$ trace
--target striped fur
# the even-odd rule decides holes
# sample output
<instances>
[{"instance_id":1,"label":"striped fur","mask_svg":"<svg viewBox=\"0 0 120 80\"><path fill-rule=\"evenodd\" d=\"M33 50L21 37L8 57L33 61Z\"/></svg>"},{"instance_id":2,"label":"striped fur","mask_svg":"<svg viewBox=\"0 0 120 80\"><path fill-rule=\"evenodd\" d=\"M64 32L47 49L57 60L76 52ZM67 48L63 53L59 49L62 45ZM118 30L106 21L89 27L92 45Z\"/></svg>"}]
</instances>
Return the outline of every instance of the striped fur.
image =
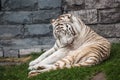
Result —
<instances>
[{"instance_id":1,"label":"striped fur","mask_svg":"<svg viewBox=\"0 0 120 80\"><path fill-rule=\"evenodd\" d=\"M52 70L67 68L69 68L77 66L77 67L82 66L90 66L98 64L109 57L110 53L110 44L107 39L106 39L94 32L91 28L87 26L78 18L73 15L69 14L64 14L60 16L56 19L53 19L51 22L51 23L53 26L53 33L56 40L56 42L54 46L49 50L35 60L30 63L29 66L30 71L29 76L33 76L33 75Z\"/></svg>"}]
</instances>

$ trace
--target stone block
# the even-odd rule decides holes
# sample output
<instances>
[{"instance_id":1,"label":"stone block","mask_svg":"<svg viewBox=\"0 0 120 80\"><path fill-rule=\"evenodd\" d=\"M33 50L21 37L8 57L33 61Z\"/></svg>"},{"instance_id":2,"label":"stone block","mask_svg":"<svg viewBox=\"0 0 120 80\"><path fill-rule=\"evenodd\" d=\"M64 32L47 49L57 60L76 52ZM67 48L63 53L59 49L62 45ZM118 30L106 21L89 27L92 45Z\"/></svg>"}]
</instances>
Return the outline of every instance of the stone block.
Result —
<instances>
[{"instance_id":1,"label":"stone block","mask_svg":"<svg viewBox=\"0 0 120 80\"><path fill-rule=\"evenodd\" d=\"M36 35L42 36L49 35L51 31L52 31L50 27L53 27L49 24L35 24L31 25L25 25L25 35L35 36Z\"/></svg>"},{"instance_id":2,"label":"stone block","mask_svg":"<svg viewBox=\"0 0 120 80\"><path fill-rule=\"evenodd\" d=\"M99 10L99 14L98 12L99 16L99 23L113 23L120 22L120 9L118 8L114 8L116 9L109 9L103 10Z\"/></svg>"},{"instance_id":3,"label":"stone block","mask_svg":"<svg viewBox=\"0 0 120 80\"><path fill-rule=\"evenodd\" d=\"M76 5L80 5L84 4L84 0L64 0L65 3L70 6Z\"/></svg>"},{"instance_id":4,"label":"stone block","mask_svg":"<svg viewBox=\"0 0 120 80\"><path fill-rule=\"evenodd\" d=\"M41 52L41 49L39 48L30 48L28 49L21 49L19 50L20 54L19 52L20 56L20 57L28 55L32 53L36 53Z\"/></svg>"},{"instance_id":5,"label":"stone block","mask_svg":"<svg viewBox=\"0 0 120 80\"><path fill-rule=\"evenodd\" d=\"M55 10L46 10L32 11L20 11L14 12L16 11L12 12L0 12L0 17L1 21L0 19L0 24L31 24L32 22L35 23L50 23L50 19L58 17L58 15L62 14L61 13L61 10L59 9Z\"/></svg>"},{"instance_id":6,"label":"stone block","mask_svg":"<svg viewBox=\"0 0 120 80\"><path fill-rule=\"evenodd\" d=\"M0 25L0 38L2 39L6 39L15 37L19 37L23 34L21 30L22 30L22 25Z\"/></svg>"},{"instance_id":7,"label":"stone block","mask_svg":"<svg viewBox=\"0 0 120 80\"><path fill-rule=\"evenodd\" d=\"M64 3L66 3L66 5L72 6L76 5L80 5L84 4L84 0L64 0Z\"/></svg>"},{"instance_id":8,"label":"stone block","mask_svg":"<svg viewBox=\"0 0 120 80\"><path fill-rule=\"evenodd\" d=\"M54 18L55 18L59 17L57 16L61 14L61 10L57 9L55 10L42 10L33 12L32 17L33 17L32 20L33 23L39 23L37 24L42 23L50 23L50 20Z\"/></svg>"},{"instance_id":9,"label":"stone block","mask_svg":"<svg viewBox=\"0 0 120 80\"><path fill-rule=\"evenodd\" d=\"M20 57L28 55L32 53L38 53L42 51L43 49L45 51L51 48L53 46L49 45L41 45L39 46L35 46L31 48L21 49L19 51Z\"/></svg>"},{"instance_id":10,"label":"stone block","mask_svg":"<svg viewBox=\"0 0 120 80\"><path fill-rule=\"evenodd\" d=\"M14 11L21 10L37 10L38 8L38 4L37 0L28 0L30 1L24 0L1 0L2 4L2 10L13 10L11 11L16 10Z\"/></svg>"},{"instance_id":11,"label":"stone block","mask_svg":"<svg viewBox=\"0 0 120 80\"><path fill-rule=\"evenodd\" d=\"M38 5L39 9L51 9L60 8L61 6L61 0L38 0Z\"/></svg>"},{"instance_id":12,"label":"stone block","mask_svg":"<svg viewBox=\"0 0 120 80\"><path fill-rule=\"evenodd\" d=\"M42 50L47 50L53 46L55 42L55 39L52 37L42 37L40 38L32 38L18 39L5 40L1 40L0 43L2 45L4 52L4 57L19 57L17 56L21 57L29 54L33 52L40 52Z\"/></svg>"},{"instance_id":13,"label":"stone block","mask_svg":"<svg viewBox=\"0 0 120 80\"><path fill-rule=\"evenodd\" d=\"M2 39L4 40L1 39L0 42L0 47L7 47L12 45L11 42L10 38L9 40Z\"/></svg>"},{"instance_id":14,"label":"stone block","mask_svg":"<svg viewBox=\"0 0 120 80\"><path fill-rule=\"evenodd\" d=\"M13 62L15 61L11 62L8 61L7 63L7 61L5 62L6 61L2 61L4 62L0 62L0 66L12 66L21 65L23 63L19 62Z\"/></svg>"},{"instance_id":15,"label":"stone block","mask_svg":"<svg viewBox=\"0 0 120 80\"><path fill-rule=\"evenodd\" d=\"M119 3L120 1L120 0L116 0L114 1Z\"/></svg>"},{"instance_id":16,"label":"stone block","mask_svg":"<svg viewBox=\"0 0 120 80\"><path fill-rule=\"evenodd\" d=\"M3 48L4 52L4 57L18 57L19 51L20 50L8 48Z\"/></svg>"},{"instance_id":17,"label":"stone block","mask_svg":"<svg viewBox=\"0 0 120 80\"><path fill-rule=\"evenodd\" d=\"M85 0L85 8L88 9L92 8L95 9L107 8L111 8L118 7L120 6L120 2L119 4L117 0Z\"/></svg>"},{"instance_id":18,"label":"stone block","mask_svg":"<svg viewBox=\"0 0 120 80\"><path fill-rule=\"evenodd\" d=\"M9 47L13 49L19 49L30 48L34 46L45 45L53 45L55 41L56 40L52 37L41 37L39 38L30 38L18 39L4 40L0 40L0 46L3 47Z\"/></svg>"},{"instance_id":19,"label":"stone block","mask_svg":"<svg viewBox=\"0 0 120 80\"><path fill-rule=\"evenodd\" d=\"M64 12L71 10L78 10L85 9L85 0L63 0L63 5L62 5Z\"/></svg>"},{"instance_id":20,"label":"stone block","mask_svg":"<svg viewBox=\"0 0 120 80\"><path fill-rule=\"evenodd\" d=\"M16 48L14 47L19 48L27 48L33 46L41 44L39 43L39 39L37 38L25 38L23 39L12 39L11 42L11 47Z\"/></svg>"},{"instance_id":21,"label":"stone block","mask_svg":"<svg viewBox=\"0 0 120 80\"><path fill-rule=\"evenodd\" d=\"M112 43L120 43L120 38L106 38Z\"/></svg>"},{"instance_id":22,"label":"stone block","mask_svg":"<svg viewBox=\"0 0 120 80\"><path fill-rule=\"evenodd\" d=\"M4 49L0 48L0 57L3 57L3 50Z\"/></svg>"},{"instance_id":23,"label":"stone block","mask_svg":"<svg viewBox=\"0 0 120 80\"><path fill-rule=\"evenodd\" d=\"M0 45L3 47L11 47L13 49L17 49L30 47L35 45L39 45L39 39L37 38L27 38L23 39L14 39L4 40L0 40Z\"/></svg>"},{"instance_id":24,"label":"stone block","mask_svg":"<svg viewBox=\"0 0 120 80\"><path fill-rule=\"evenodd\" d=\"M105 24L107 25L103 24L104 25L99 24L101 25L89 25L95 32L104 37L108 38L112 38L116 37L116 33L117 27L116 29L114 24Z\"/></svg>"},{"instance_id":25,"label":"stone block","mask_svg":"<svg viewBox=\"0 0 120 80\"><path fill-rule=\"evenodd\" d=\"M119 9L120 5L120 0L114 0L115 2L114 1L115 7L118 7Z\"/></svg>"},{"instance_id":26,"label":"stone block","mask_svg":"<svg viewBox=\"0 0 120 80\"><path fill-rule=\"evenodd\" d=\"M68 12L72 14L73 14L78 17L82 19L85 24L93 24L97 23L97 10L95 9L91 9L93 10L86 10L72 11Z\"/></svg>"},{"instance_id":27,"label":"stone block","mask_svg":"<svg viewBox=\"0 0 120 80\"><path fill-rule=\"evenodd\" d=\"M49 37L42 37L39 39L40 45L53 45L55 42L55 40L53 36Z\"/></svg>"},{"instance_id":28,"label":"stone block","mask_svg":"<svg viewBox=\"0 0 120 80\"><path fill-rule=\"evenodd\" d=\"M119 38L120 38L120 23L116 23L118 24L115 24L116 33L116 37Z\"/></svg>"},{"instance_id":29,"label":"stone block","mask_svg":"<svg viewBox=\"0 0 120 80\"><path fill-rule=\"evenodd\" d=\"M0 12L0 17L1 21L0 19L0 24L19 24L32 23L32 21L31 12L23 11L18 11L16 12Z\"/></svg>"},{"instance_id":30,"label":"stone block","mask_svg":"<svg viewBox=\"0 0 120 80\"><path fill-rule=\"evenodd\" d=\"M2 9L1 4L1 0L0 1L0 12Z\"/></svg>"}]
</instances>

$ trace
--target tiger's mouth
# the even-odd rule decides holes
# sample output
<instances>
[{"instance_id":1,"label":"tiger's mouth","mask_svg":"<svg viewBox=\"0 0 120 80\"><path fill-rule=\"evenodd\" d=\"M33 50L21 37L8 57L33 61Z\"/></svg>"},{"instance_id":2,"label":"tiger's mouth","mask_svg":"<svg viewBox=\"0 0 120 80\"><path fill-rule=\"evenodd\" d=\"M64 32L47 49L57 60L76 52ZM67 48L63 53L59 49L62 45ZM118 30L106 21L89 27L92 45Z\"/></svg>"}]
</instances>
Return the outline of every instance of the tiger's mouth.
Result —
<instances>
[{"instance_id":1,"label":"tiger's mouth","mask_svg":"<svg viewBox=\"0 0 120 80\"><path fill-rule=\"evenodd\" d=\"M62 45L62 47L64 47L72 45L73 41L74 43L74 38L73 37L67 38L68 37L65 38L61 38L60 41Z\"/></svg>"}]
</instances>

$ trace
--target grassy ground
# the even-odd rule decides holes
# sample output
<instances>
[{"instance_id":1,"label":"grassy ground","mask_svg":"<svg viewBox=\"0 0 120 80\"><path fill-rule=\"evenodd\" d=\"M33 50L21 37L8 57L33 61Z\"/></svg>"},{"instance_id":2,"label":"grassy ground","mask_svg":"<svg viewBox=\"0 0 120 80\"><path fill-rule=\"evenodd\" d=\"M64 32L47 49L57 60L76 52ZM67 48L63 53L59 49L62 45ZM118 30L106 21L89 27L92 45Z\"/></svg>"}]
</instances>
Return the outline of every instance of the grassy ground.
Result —
<instances>
[{"instance_id":1,"label":"grassy ground","mask_svg":"<svg viewBox=\"0 0 120 80\"><path fill-rule=\"evenodd\" d=\"M102 63L98 65L90 67L83 67L79 68L75 67L77 68L65 69L59 70L43 73L35 77L29 78L27 78L27 77L28 69L27 71L29 60L28 62L21 65L15 66L6 66L2 67L1 65L0 70L0 80L90 80L96 73L100 72L104 72L106 75L106 79L109 80L120 80L120 44L113 44L112 47L111 54L110 58L105 61ZM38 55L32 55L34 59L35 58L39 56Z\"/></svg>"}]
</instances>

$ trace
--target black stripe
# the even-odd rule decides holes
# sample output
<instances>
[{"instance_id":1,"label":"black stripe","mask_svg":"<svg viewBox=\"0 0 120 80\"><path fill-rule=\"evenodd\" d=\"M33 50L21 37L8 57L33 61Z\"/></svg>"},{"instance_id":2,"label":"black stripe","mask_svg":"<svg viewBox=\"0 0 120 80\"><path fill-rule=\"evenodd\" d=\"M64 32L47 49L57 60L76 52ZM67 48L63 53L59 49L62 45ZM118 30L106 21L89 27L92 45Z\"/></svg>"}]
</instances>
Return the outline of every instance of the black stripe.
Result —
<instances>
[{"instance_id":1,"label":"black stripe","mask_svg":"<svg viewBox=\"0 0 120 80\"><path fill-rule=\"evenodd\" d=\"M66 66L66 61L62 59L61 61L65 64L62 66Z\"/></svg>"},{"instance_id":2,"label":"black stripe","mask_svg":"<svg viewBox=\"0 0 120 80\"><path fill-rule=\"evenodd\" d=\"M88 52L85 54L80 58L79 59L77 62L78 64L82 59L83 58L87 55L89 55L87 54L91 52ZM78 57L80 55L79 53Z\"/></svg>"},{"instance_id":3,"label":"black stripe","mask_svg":"<svg viewBox=\"0 0 120 80\"><path fill-rule=\"evenodd\" d=\"M106 58L107 56L108 55L104 53L108 52L105 48L107 47L104 47L104 46L100 44L99 48L100 46L100 52L104 55L105 55Z\"/></svg>"},{"instance_id":4,"label":"black stripe","mask_svg":"<svg viewBox=\"0 0 120 80\"><path fill-rule=\"evenodd\" d=\"M96 47L90 47L93 49L98 51L94 51L93 53L94 53L102 59L103 58L101 54L99 52L101 51Z\"/></svg>"}]
</instances>

